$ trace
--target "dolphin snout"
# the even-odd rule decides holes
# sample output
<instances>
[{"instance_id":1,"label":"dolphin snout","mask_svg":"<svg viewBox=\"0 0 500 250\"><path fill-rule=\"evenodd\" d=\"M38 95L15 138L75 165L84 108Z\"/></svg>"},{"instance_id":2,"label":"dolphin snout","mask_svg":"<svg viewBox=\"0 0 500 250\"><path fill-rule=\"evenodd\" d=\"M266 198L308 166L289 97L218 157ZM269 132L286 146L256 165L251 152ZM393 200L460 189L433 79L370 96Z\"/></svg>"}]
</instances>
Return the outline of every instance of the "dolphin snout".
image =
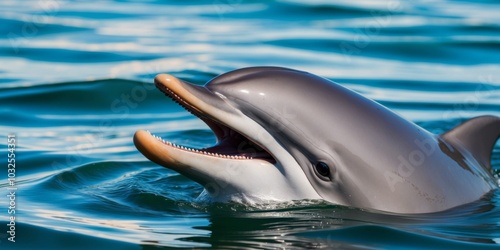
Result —
<instances>
[{"instance_id":1,"label":"dolphin snout","mask_svg":"<svg viewBox=\"0 0 500 250\"><path fill-rule=\"evenodd\" d=\"M166 87L171 87L180 81L179 79L171 75L167 74L160 74L155 77L154 81L156 85L162 85Z\"/></svg>"}]
</instances>

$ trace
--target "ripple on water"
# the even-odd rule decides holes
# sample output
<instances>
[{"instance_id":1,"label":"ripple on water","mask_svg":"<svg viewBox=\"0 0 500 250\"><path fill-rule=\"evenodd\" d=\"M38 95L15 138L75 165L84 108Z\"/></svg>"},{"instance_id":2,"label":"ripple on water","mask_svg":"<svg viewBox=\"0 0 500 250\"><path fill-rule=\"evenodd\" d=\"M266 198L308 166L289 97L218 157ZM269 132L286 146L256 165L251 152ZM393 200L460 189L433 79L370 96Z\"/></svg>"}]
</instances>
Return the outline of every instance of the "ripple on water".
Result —
<instances>
[{"instance_id":1,"label":"ripple on water","mask_svg":"<svg viewBox=\"0 0 500 250\"><path fill-rule=\"evenodd\" d=\"M19 207L17 248L32 249L44 246L48 249L83 248L152 249L156 246L196 248L346 248L350 249L397 248L493 248L499 245L500 193L497 189L479 201L440 213L423 215L400 215L333 205L320 201L299 201L261 204L211 203L197 196L203 191L201 186L172 171L146 160L133 146L132 137L136 129L147 129L178 144L196 147L214 145L215 137L205 124L181 108L154 88L153 77L159 73L169 73L189 82L202 84L221 73L241 67L260 65L273 65L297 68L329 78L383 104L434 133L442 133L471 117L485 114L500 115L500 99L498 2L493 1L319 1L198 1L194 3L154 1L108 1L102 2L0 1L0 121L0 136L14 131L18 139L17 150ZM500 142L492 152L492 165L498 175L500 169ZM3 177L0 187L5 189L8 184ZM0 148L7 148L6 142L0 139ZM6 200L0 198L0 207L6 207Z\"/></svg>"}]
</instances>

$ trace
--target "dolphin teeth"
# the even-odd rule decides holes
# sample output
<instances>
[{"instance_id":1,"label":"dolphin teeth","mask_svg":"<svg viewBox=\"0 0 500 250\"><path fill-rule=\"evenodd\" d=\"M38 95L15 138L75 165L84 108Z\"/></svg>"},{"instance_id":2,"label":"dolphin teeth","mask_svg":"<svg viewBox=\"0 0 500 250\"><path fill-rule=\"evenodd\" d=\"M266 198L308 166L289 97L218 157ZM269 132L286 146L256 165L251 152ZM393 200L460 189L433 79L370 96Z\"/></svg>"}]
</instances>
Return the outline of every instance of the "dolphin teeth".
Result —
<instances>
[{"instance_id":1,"label":"dolphin teeth","mask_svg":"<svg viewBox=\"0 0 500 250\"><path fill-rule=\"evenodd\" d=\"M246 160L253 159L253 157L244 156L240 155L228 155L216 153L206 151L205 152L206 148L200 149L191 148L180 145L178 145L172 142L164 140L164 139L157 135L153 134L148 130L145 131L158 140L167 145L173 147L183 150L191 152L193 152L201 154L220 158L238 160Z\"/></svg>"}]
</instances>

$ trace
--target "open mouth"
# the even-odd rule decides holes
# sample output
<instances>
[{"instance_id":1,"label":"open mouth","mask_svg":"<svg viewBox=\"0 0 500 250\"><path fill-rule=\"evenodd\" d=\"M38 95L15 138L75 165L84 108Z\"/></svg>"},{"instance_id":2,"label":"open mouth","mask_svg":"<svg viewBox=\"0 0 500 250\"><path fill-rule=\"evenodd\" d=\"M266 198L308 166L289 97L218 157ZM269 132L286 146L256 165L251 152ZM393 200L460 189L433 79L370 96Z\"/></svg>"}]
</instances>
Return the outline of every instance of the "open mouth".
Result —
<instances>
[{"instance_id":1,"label":"open mouth","mask_svg":"<svg viewBox=\"0 0 500 250\"><path fill-rule=\"evenodd\" d=\"M200 149L191 148L175 144L155 135L151 135L166 146L190 152L190 153L213 157L238 160L253 160L258 159L267 161L273 163L277 162L276 161L273 156L263 147L259 145L246 136L225 124L221 121L209 115L201 108L196 106L181 96L187 92L183 89L177 93L172 89L168 87L160 81L155 80L155 84L158 89L188 111L205 122L214 133L217 139L217 143L213 146Z\"/></svg>"}]
</instances>

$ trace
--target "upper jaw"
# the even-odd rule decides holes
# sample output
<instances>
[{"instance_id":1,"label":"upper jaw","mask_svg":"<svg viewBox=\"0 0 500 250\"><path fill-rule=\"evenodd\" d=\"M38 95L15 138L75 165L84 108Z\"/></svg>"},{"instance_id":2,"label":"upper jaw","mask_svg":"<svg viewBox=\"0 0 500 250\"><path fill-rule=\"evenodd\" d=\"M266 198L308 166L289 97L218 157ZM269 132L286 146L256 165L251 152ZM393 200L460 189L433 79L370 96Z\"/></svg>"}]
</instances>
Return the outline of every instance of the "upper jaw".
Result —
<instances>
[{"instance_id":1,"label":"upper jaw","mask_svg":"<svg viewBox=\"0 0 500 250\"><path fill-rule=\"evenodd\" d=\"M241 164L242 161L265 161L272 164L274 160L271 155L257 146L251 146L253 142L237 128L242 126L235 125L232 121L236 121L243 115L222 98L204 87L191 84L182 81L170 75L162 74L155 77L155 84L161 91L192 113L204 121L214 132L217 138L218 142L214 147L203 149L193 149L173 144L142 130L136 132L134 139L134 143L141 153L154 162L177 171L200 183L206 182L207 177L210 173L203 169L203 166L211 165L226 165L231 162ZM246 151L244 149L250 147L256 150Z\"/></svg>"},{"instance_id":2,"label":"upper jaw","mask_svg":"<svg viewBox=\"0 0 500 250\"><path fill-rule=\"evenodd\" d=\"M155 80L156 85L165 93L174 99L179 98L178 102L194 114L206 122L214 131L218 140L218 145L204 150L196 150L169 144L145 131L137 131L134 137L134 142L137 148L148 158L158 164L174 170L203 185L215 200L224 201L232 197L242 195L246 197L258 197L263 200L282 200L319 199L319 196L311 185L303 185L309 181L295 159L274 137L268 130L256 121L245 115L221 94L213 93L204 87L186 83L168 75L158 75ZM241 151L240 143L246 143L245 148L252 142L261 146L266 152L248 155ZM230 136L235 133L248 140L235 139ZM229 151L220 151L228 144ZM219 187L214 191L213 186Z\"/></svg>"}]
</instances>

